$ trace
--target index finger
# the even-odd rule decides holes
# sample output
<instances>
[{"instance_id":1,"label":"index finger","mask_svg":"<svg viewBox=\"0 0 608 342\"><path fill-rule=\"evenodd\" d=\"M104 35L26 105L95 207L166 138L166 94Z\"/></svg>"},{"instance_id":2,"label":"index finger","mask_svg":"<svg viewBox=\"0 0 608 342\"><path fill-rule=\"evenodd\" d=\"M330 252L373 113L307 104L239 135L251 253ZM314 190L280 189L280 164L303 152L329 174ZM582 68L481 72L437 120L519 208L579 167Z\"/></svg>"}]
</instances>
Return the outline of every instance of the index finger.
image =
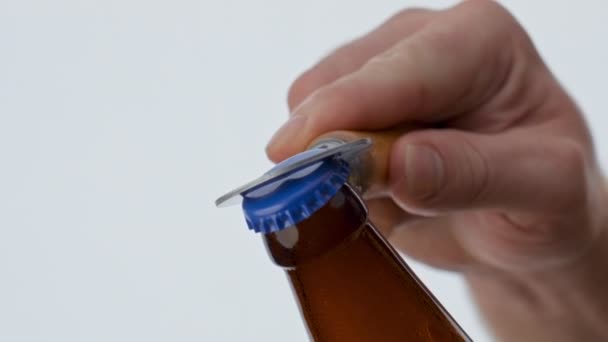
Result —
<instances>
[{"instance_id":1,"label":"index finger","mask_svg":"<svg viewBox=\"0 0 608 342\"><path fill-rule=\"evenodd\" d=\"M289 110L293 112L296 107L312 93L321 87L330 83L341 77L357 70L371 58L388 49L399 41L415 32L429 21L434 12L430 10L418 9L406 9L395 15L375 29L363 36L335 50L297 78L290 87L288 94L288 100Z\"/></svg>"},{"instance_id":2,"label":"index finger","mask_svg":"<svg viewBox=\"0 0 608 342\"><path fill-rule=\"evenodd\" d=\"M468 1L444 12L420 30L383 53L371 59L358 70L320 88L302 103L286 125L273 137L266 150L272 160L281 160L303 150L316 137L327 132L337 130L375 130L386 129L402 123L430 123L439 122L478 107L500 89L511 70L512 51L505 47L505 41L510 41L511 30L504 27L512 24L512 19L503 8L491 1Z\"/></svg>"}]
</instances>

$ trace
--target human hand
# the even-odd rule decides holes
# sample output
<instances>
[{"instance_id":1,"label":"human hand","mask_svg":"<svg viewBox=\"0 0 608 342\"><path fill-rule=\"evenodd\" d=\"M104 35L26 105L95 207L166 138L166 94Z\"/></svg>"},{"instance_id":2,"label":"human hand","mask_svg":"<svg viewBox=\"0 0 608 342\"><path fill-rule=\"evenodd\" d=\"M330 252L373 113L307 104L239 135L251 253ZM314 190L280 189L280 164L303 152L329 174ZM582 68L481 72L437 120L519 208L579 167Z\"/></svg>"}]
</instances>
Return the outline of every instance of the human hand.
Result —
<instances>
[{"instance_id":1,"label":"human hand","mask_svg":"<svg viewBox=\"0 0 608 342\"><path fill-rule=\"evenodd\" d=\"M608 282L596 269L606 265L605 257L608 198L594 154L591 138L580 111L550 73L522 28L508 12L493 1L466 1L444 11L405 10L367 35L338 49L296 80L289 92L290 119L273 138L267 150L270 159L278 161L303 150L314 140L327 135L350 139L360 134L352 131L404 131L391 145L388 157L373 161L378 169L387 170L385 179L379 177L366 195L372 219L396 247L410 256L437 267L463 272L482 310L498 336L510 340L554 340L558 338L606 337L602 323L607 314L607 299L591 303ZM568 324L556 335L533 325L561 323L575 313L586 318L581 324ZM590 298L564 299L574 292L590 293ZM496 301L511 299L508 305Z\"/></svg>"}]
</instances>

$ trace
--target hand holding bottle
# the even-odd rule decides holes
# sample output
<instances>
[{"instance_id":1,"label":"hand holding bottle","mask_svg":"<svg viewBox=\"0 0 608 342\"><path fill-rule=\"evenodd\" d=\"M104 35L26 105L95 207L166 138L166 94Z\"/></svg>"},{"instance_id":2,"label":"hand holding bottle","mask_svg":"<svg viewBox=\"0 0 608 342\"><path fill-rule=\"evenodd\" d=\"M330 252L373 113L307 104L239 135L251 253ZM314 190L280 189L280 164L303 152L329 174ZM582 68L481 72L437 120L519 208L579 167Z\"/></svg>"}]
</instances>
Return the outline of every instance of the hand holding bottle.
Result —
<instances>
[{"instance_id":1,"label":"hand holding bottle","mask_svg":"<svg viewBox=\"0 0 608 342\"><path fill-rule=\"evenodd\" d=\"M443 11L405 10L367 35L340 48L302 75L293 85L289 93L290 119L276 134L266 151L277 162L303 150L321 136L338 136L349 140L361 134L351 131L391 131L395 138L375 157L376 177L366 196L372 217L397 248L413 257L437 267L459 271L464 274L485 317L499 338L511 341L608 340L608 296L604 293L608 285L608 242L605 231L608 225L608 196L593 150L592 141L580 111L548 70L524 31L509 13L494 2L472 0Z\"/></svg>"}]
</instances>

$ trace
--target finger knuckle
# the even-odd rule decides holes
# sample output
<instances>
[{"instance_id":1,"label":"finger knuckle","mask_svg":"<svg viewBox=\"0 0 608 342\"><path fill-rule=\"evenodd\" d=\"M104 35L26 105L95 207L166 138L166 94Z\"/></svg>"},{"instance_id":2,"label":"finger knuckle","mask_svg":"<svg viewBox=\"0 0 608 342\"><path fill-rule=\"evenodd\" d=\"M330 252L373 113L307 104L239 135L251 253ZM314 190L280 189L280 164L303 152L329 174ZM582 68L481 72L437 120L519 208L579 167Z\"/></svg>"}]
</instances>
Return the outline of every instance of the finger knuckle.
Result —
<instances>
[{"instance_id":1,"label":"finger knuckle","mask_svg":"<svg viewBox=\"0 0 608 342\"><path fill-rule=\"evenodd\" d=\"M289 88L287 96L288 102L290 109L294 109L301 101L309 95L316 89L325 82L325 77L321 71L317 68L313 68L304 72L299 76L296 79Z\"/></svg>"},{"instance_id":2,"label":"finger knuckle","mask_svg":"<svg viewBox=\"0 0 608 342\"><path fill-rule=\"evenodd\" d=\"M465 137L462 138L463 145L466 146L462 165L464 174L463 179L470 184L468 184L470 191L467 191L468 196L467 200L471 206L475 204L484 202L488 195L490 187L491 169L487 158L477 146Z\"/></svg>"},{"instance_id":3,"label":"finger knuckle","mask_svg":"<svg viewBox=\"0 0 608 342\"><path fill-rule=\"evenodd\" d=\"M587 154L586 148L579 142L568 140L564 140L556 148L553 158L555 163L554 167L560 170L563 182L563 186L562 190L563 194L560 198L556 198L555 204L557 208L566 209L572 209L582 206L586 206L587 198L588 181Z\"/></svg>"},{"instance_id":4,"label":"finger knuckle","mask_svg":"<svg viewBox=\"0 0 608 342\"><path fill-rule=\"evenodd\" d=\"M315 92L314 97L315 101L324 103L330 106L336 105L342 102L348 102L355 98L354 90L349 81L343 80L322 88Z\"/></svg>"},{"instance_id":5,"label":"finger knuckle","mask_svg":"<svg viewBox=\"0 0 608 342\"><path fill-rule=\"evenodd\" d=\"M467 19L470 24L475 26L479 29L488 32L492 35L504 36L505 40L509 38L507 35L511 35L523 32L513 15L502 5L496 1L488 0L471 0L464 3Z\"/></svg>"},{"instance_id":6,"label":"finger knuckle","mask_svg":"<svg viewBox=\"0 0 608 342\"><path fill-rule=\"evenodd\" d=\"M388 19L387 23L397 23L401 22L405 20L409 20L423 16L427 15L433 11L424 8L414 7L409 7L411 8L406 8L399 11L390 18Z\"/></svg>"},{"instance_id":7,"label":"finger knuckle","mask_svg":"<svg viewBox=\"0 0 608 342\"><path fill-rule=\"evenodd\" d=\"M371 83L375 80L391 80L398 79L405 80L399 83L399 92L401 97L409 99L409 105L411 112L419 113L426 112L428 109L424 107L430 104L429 100L432 93L433 86L421 70L425 63L423 62L424 56L418 49L412 48L406 44L398 45L370 59L362 68L359 74L364 75Z\"/></svg>"},{"instance_id":8,"label":"finger knuckle","mask_svg":"<svg viewBox=\"0 0 608 342\"><path fill-rule=\"evenodd\" d=\"M307 102L315 103L308 107L311 109L305 113L308 117L308 125L313 128L325 131L328 129L340 129L340 118L344 115L355 113L363 110L361 103L364 96L354 81L343 80L320 88L313 92Z\"/></svg>"},{"instance_id":9,"label":"finger knuckle","mask_svg":"<svg viewBox=\"0 0 608 342\"><path fill-rule=\"evenodd\" d=\"M502 5L496 1L490 0L470 0L464 3L468 5L471 10L475 11L476 14L481 15L487 17L489 16L493 18L507 18L511 17L510 12Z\"/></svg>"}]
</instances>

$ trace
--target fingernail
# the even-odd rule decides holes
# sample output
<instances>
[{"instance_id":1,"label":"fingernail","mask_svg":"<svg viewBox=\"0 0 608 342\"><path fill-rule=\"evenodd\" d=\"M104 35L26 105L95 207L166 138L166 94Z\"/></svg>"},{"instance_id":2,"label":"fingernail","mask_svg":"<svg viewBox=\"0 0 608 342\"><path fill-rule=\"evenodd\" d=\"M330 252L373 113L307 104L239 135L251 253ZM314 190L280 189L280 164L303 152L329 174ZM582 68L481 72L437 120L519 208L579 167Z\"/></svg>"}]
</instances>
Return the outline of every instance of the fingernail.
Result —
<instances>
[{"instance_id":1,"label":"fingernail","mask_svg":"<svg viewBox=\"0 0 608 342\"><path fill-rule=\"evenodd\" d=\"M291 117L288 121L283 124L270 140L267 146L267 149L275 149L279 148L288 144L290 140L293 140L300 130L304 127L306 116L300 115L296 115Z\"/></svg>"},{"instance_id":2,"label":"fingernail","mask_svg":"<svg viewBox=\"0 0 608 342\"><path fill-rule=\"evenodd\" d=\"M413 145L406 145L405 152L405 187L404 191L414 198L423 199L431 197L439 191L443 181L444 173L443 161L440 156L433 148L423 145Z\"/></svg>"}]
</instances>

